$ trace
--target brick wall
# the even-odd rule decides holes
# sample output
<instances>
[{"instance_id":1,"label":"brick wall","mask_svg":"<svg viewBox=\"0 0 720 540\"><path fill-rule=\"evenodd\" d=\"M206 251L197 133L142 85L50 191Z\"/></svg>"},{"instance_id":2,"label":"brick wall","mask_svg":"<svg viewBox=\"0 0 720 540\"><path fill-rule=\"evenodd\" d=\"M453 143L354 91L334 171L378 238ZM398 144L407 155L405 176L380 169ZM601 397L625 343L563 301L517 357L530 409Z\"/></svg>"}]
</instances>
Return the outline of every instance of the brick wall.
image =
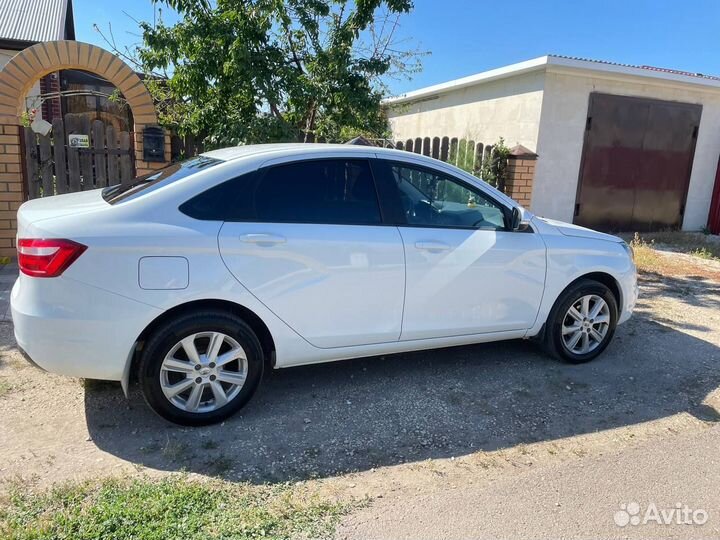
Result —
<instances>
[{"instance_id":1,"label":"brick wall","mask_svg":"<svg viewBox=\"0 0 720 540\"><path fill-rule=\"evenodd\" d=\"M16 253L15 243L16 233L16 213L23 200L23 181L21 161L21 153L19 127L15 125L0 124L0 256L7 256L14 257Z\"/></svg>"},{"instance_id":2,"label":"brick wall","mask_svg":"<svg viewBox=\"0 0 720 540\"><path fill-rule=\"evenodd\" d=\"M526 208L530 208L531 202L531 196L537 155L522 146L517 146L511 150L508 162L507 176L505 190L506 194Z\"/></svg>"},{"instance_id":3,"label":"brick wall","mask_svg":"<svg viewBox=\"0 0 720 540\"><path fill-rule=\"evenodd\" d=\"M42 118L50 123L55 118L62 117L61 105L61 101L59 97L47 98L42 104ZM40 80L40 89L42 94L59 93L60 91L59 72L55 72L47 75Z\"/></svg>"},{"instance_id":4,"label":"brick wall","mask_svg":"<svg viewBox=\"0 0 720 540\"><path fill-rule=\"evenodd\" d=\"M134 132L133 136L135 157L135 167L137 176L148 174L155 170L166 167L171 162L171 141L169 132L165 131L164 142L164 146L165 162L147 162L143 160L143 142L142 125L140 130Z\"/></svg>"}]
</instances>

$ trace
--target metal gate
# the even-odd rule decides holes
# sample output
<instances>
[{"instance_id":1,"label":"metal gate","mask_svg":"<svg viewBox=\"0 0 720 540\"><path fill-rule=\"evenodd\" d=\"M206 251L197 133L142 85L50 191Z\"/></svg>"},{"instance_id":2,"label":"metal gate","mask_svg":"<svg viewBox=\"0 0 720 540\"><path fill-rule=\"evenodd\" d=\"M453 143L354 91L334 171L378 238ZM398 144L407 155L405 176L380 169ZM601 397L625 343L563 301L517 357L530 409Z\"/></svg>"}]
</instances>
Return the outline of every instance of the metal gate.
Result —
<instances>
[{"instance_id":1,"label":"metal gate","mask_svg":"<svg viewBox=\"0 0 720 540\"><path fill-rule=\"evenodd\" d=\"M714 187L711 202L707 226L710 233L715 234L720 234L720 159L717 166Z\"/></svg>"},{"instance_id":2,"label":"metal gate","mask_svg":"<svg viewBox=\"0 0 720 540\"><path fill-rule=\"evenodd\" d=\"M29 127L23 128L24 163L26 172L26 191L29 199L98 188L130 181L134 176L134 159L128 131L117 132L112 125L106 125L98 120L91 122L87 116L68 114L63 119L57 117L52 123L52 131L46 135L38 135Z\"/></svg>"},{"instance_id":3,"label":"metal gate","mask_svg":"<svg viewBox=\"0 0 720 540\"><path fill-rule=\"evenodd\" d=\"M647 231L681 227L702 107L698 105L595 93L591 93L575 211L575 223L597 229Z\"/></svg>"}]
</instances>

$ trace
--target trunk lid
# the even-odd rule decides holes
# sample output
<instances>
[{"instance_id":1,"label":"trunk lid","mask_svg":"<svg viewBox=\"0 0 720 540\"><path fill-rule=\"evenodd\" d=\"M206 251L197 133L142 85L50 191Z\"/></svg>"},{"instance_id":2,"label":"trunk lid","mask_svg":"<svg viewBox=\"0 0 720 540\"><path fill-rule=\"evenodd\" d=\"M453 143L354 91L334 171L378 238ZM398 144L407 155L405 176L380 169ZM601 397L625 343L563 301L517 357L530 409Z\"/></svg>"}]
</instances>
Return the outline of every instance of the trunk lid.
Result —
<instances>
[{"instance_id":1,"label":"trunk lid","mask_svg":"<svg viewBox=\"0 0 720 540\"><path fill-rule=\"evenodd\" d=\"M91 191L66 194L30 200L21 205L18 211L18 237L28 236L38 223L47 220L65 216L82 214L110 207L102 196L102 189L89 190Z\"/></svg>"}]
</instances>

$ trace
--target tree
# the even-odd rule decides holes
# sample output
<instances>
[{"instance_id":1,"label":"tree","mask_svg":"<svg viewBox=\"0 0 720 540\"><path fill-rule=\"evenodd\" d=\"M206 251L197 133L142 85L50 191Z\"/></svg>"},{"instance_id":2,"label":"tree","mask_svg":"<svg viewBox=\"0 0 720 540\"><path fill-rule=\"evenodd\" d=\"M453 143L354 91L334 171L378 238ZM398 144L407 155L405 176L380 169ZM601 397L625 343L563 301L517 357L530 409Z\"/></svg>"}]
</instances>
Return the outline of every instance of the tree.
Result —
<instances>
[{"instance_id":1,"label":"tree","mask_svg":"<svg viewBox=\"0 0 720 540\"><path fill-rule=\"evenodd\" d=\"M166 73L167 77L148 76L145 81L158 103L161 122L182 132L203 136L206 146L281 141L339 141L358 134L379 137L387 136L387 121L380 103L386 89L384 82L388 76L411 73L419 68L419 52L403 50L396 37L400 16L413 8L412 0L215 0L152 0L172 7L182 16L175 25L140 23L144 39L137 56L146 73Z\"/></svg>"}]
</instances>

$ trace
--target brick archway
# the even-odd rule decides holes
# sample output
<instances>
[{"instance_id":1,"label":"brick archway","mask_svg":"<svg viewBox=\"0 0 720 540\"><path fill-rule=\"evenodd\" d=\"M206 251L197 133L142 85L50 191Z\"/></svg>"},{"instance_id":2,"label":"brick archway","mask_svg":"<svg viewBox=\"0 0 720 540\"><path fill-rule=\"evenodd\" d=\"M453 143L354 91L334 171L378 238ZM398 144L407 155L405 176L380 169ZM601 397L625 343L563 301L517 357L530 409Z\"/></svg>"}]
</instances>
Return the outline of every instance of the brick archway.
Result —
<instances>
[{"instance_id":1,"label":"brick archway","mask_svg":"<svg viewBox=\"0 0 720 540\"><path fill-rule=\"evenodd\" d=\"M50 41L36 44L18 53L0 72L0 256L15 256L14 242L16 233L15 214L24 197L24 185L20 138L21 115L25 109L25 97L37 80L50 73L65 69L75 69L90 72L106 79L122 93L132 111L134 122L133 144L136 157L136 170L140 176L165 165L157 162L146 162L142 160L142 135L145 127L158 124L156 109L147 88L134 71L122 60L108 51L90 44L73 41ZM170 153L169 135L165 134L165 161L169 161Z\"/></svg>"}]
</instances>

